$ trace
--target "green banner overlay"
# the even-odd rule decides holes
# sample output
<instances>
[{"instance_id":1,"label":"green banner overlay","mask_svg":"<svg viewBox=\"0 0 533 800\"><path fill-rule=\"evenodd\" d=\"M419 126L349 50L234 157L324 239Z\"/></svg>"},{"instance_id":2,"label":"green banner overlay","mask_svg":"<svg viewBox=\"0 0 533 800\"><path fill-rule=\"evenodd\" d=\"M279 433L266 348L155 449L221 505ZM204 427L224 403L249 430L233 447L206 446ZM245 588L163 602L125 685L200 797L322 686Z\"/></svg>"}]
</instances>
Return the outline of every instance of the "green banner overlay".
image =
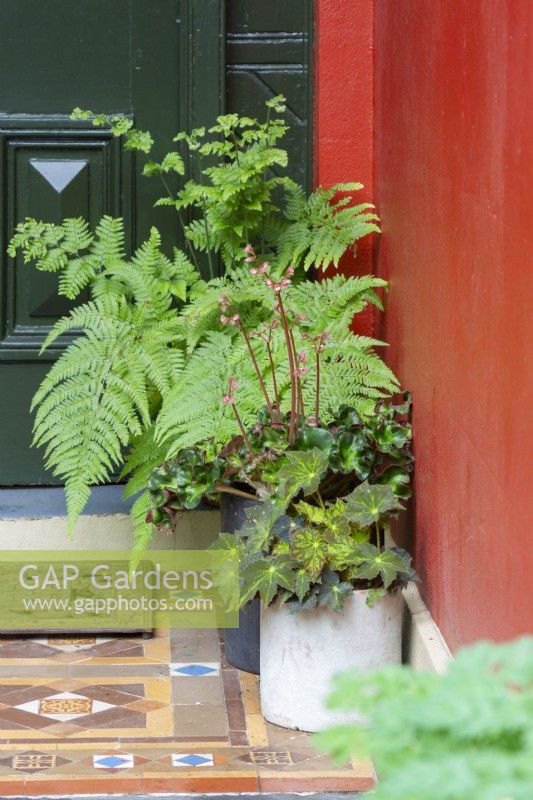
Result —
<instances>
[{"instance_id":1,"label":"green banner overlay","mask_svg":"<svg viewBox=\"0 0 533 800\"><path fill-rule=\"evenodd\" d=\"M149 630L157 627L172 628L238 628L239 565L235 555L227 551L165 550L148 550L133 568L129 551L1 551L0 576L0 630L10 631L25 630L75 631L112 630Z\"/></svg>"}]
</instances>

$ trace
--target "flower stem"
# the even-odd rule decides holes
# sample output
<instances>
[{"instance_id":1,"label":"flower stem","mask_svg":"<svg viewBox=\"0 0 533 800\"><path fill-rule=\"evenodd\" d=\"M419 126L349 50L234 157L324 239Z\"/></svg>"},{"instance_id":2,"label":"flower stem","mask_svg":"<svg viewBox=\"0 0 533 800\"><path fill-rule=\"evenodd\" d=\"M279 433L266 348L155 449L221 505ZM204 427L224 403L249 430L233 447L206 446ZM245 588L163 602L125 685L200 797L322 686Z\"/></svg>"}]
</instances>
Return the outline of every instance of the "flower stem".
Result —
<instances>
[{"instance_id":1,"label":"flower stem","mask_svg":"<svg viewBox=\"0 0 533 800\"><path fill-rule=\"evenodd\" d=\"M318 426L319 418L320 392L320 353L318 349L316 351L316 378L315 401L315 418Z\"/></svg>"},{"instance_id":2,"label":"flower stem","mask_svg":"<svg viewBox=\"0 0 533 800\"><path fill-rule=\"evenodd\" d=\"M272 422L273 420L273 408L267 391L266 386L260 371L254 351L247 333L241 321L239 319L239 327L244 337L251 359L263 393Z\"/></svg>"},{"instance_id":3,"label":"flower stem","mask_svg":"<svg viewBox=\"0 0 533 800\"><path fill-rule=\"evenodd\" d=\"M296 376L297 382L298 413L302 416L305 416L303 398L302 384L300 376L299 377L298 372ZM293 332L291 329L289 329L295 365L297 364L297 360L296 347Z\"/></svg>"},{"instance_id":4,"label":"flower stem","mask_svg":"<svg viewBox=\"0 0 533 800\"><path fill-rule=\"evenodd\" d=\"M275 403L279 411L280 408L280 401L278 388L274 363L270 341L266 341L266 345L269 362L271 367L272 379L274 395Z\"/></svg>"},{"instance_id":5,"label":"flower stem","mask_svg":"<svg viewBox=\"0 0 533 800\"><path fill-rule=\"evenodd\" d=\"M292 444L295 438L296 426L297 383L296 368L289 327L280 292L279 297L279 306L283 329L285 334L289 362L289 366L291 381L291 406L289 432L289 443Z\"/></svg>"},{"instance_id":6,"label":"flower stem","mask_svg":"<svg viewBox=\"0 0 533 800\"><path fill-rule=\"evenodd\" d=\"M252 450L250 442L248 438L240 416L234 403L232 403L232 407L239 427L245 443L250 453L252 453Z\"/></svg>"}]
</instances>

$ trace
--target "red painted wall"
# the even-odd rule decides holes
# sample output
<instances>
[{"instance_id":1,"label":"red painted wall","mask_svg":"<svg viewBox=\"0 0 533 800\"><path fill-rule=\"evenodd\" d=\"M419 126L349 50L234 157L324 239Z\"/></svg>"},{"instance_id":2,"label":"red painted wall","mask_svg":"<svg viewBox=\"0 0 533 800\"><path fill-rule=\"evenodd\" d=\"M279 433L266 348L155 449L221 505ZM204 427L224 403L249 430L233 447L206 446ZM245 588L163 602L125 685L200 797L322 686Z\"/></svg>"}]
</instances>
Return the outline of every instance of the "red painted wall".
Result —
<instances>
[{"instance_id":1,"label":"red painted wall","mask_svg":"<svg viewBox=\"0 0 533 800\"><path fill-rule=\"evenodd\" d=\"M413 394L416 456L416 562L423 579L422 592L451 649L481 637L503 640L532 630L533 547L531 537L532 493L532 293L533 81L531 63L533 18L531 0L375 0L375 117L376 201L384 228L377 244L377 268L391 283L383 334L392 344L390 361ZM347 111L339 88L343 130L352 127L350 143L359 137L359 109ZM353 65L332 52L330 59L342 83ZM345 150L339 147L335 177L346 177ZM350 27L353 51L360 47L359 31ZM326 97L323 112L331 112L336 102ZM335 146L328 139L318 153ZM363 51L370 46L364 34Z\"/></svg>"},{"instance_id":2,"label":"red painted wall","mask_svg":"<svg viewBox=\"0 0 533 800\"><path fill-rule=\"evenodd\" d=\"M329 188L335 182L357 181L363 183L365 188L358 193L358 202L371 202L373 195L373 46L374 0L315 0L315 25L316 29L314 63L315 84L314 151L315 184ZM371 236L360 241L356 260L346 256L341 267L346 274L367 274L373 272L373 245L375 237ZM373 315L370 311L357 318L358 332L371 334L373 330Z\"/></svg>"}]
</instances>

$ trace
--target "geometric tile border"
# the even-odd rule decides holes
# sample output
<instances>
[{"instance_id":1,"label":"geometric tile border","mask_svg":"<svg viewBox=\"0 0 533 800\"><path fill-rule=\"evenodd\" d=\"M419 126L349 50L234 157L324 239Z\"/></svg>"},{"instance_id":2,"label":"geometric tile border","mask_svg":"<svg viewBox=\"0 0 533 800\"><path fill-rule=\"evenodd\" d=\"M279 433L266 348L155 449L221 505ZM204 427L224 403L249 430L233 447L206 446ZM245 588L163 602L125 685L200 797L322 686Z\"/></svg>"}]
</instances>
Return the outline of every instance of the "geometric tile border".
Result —
<instances>
[{"instance_id":1,"label":"geometric tile border","mask_svg":"<svg viewBox=\"0 0 533 800\"><path fill-rule=\"evenodd\" d=\"M171 637L162 632L150 640L103 637L69 637L37 640L0 638L0 738L0 791L0 797L64 796L130 794L181 794L193 797L204 794L355 792L371 789L375 778L369 762L335 767L313 747L309 736L299 731L286 731L266 723L261 714L257 676L239 671L225 663L223 643L215 631L172 631Z\"/></svg>"}]
</instances>

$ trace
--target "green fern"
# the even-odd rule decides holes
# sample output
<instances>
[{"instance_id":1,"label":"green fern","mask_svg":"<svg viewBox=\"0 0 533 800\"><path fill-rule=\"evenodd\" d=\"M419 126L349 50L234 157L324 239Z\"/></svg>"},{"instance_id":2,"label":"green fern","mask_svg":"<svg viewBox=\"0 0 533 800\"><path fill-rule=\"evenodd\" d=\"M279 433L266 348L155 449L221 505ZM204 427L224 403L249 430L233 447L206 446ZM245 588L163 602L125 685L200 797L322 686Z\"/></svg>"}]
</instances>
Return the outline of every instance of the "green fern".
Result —
<instances>
[{"instance_id":1,"label":"green fern","mask_svg":"<svg viewBox=\"0 0 533 800\"><path fill-rule=\"evenodd\" d=\"M306 319L295 333L297 352L307 352L309 372L303 381L303 394L308 413L314 413L316 399L315 358L310 340L301 335L328 331L331 338L321 358L321 417L326 424L342 405L354 406L364 418L371 415L378 399L394 393L400 388L397 379L376 352L375 347L385 346L380 340L352 334L349 329L354 313L361 311L370 303L381 305L375 290L384 286L386 282L372 276L353 278L337 276L322 283L306 282L285 289L285 304L290 311L305 314ZM202 343L194 349L173 389L165 395L155 428L155 439L167 445L167 457L208 438L222 445L240 431L231 407L222 403L230 375L238 382L238 410L245 427L252 424L265 401L243 338L237 330L219 324L219 331L209 331ZM201 319L212 302L217 308L215 295L226 294L244 321L262 322L272 320L272 293L263 294L264 282L242 276L236 280L217 281L215 288L209 285L201 297L184 308L179 321L187 328L197 315ZM272 333L272 351L282 411L288 411L290 404L290 382L283 331L278 328ZM271 369L266 349L260 340L253 339L253 347L257 362L271 395L273 387Z\"/></svg>"},{"instance_id":2,"label":"green fern","mask_svg":"<svg viewBox=\"0 0 533 800\"><path fill-rule=\"evenodd\" d=\"M319 186L307 199L301 187L291 181L286 181L285 185L288 193L285 212L289 225L280 231L277 242L277 260L279 268L283 268L290 264L298 267L301 263L306 271L312 268L325 270L330 266L338 267L340 259L349 247L353 246L359 239L372 232L379 232L378 217L372 210L374 206L368 203L353 205L351 192L360 190L363 186L357 183L349 183L337 184L328 189ZM341 193L345 195L339 199L334 198Z\"/></svg>"},{"instance_id":3,"label":"green fern","mask_svg":"<svg viewBox=\"0 0 533 800\"><path fill-rule=\"evenodd\" d=\"M176 307L177 297L186 298L189 290L202 283L188 259L177 250L172 262L160 251L160 236L154 228L129 262L124 255L124 233L122 221L104 217L92 235L81 220L66 220L62 226L46 225L29 220L19 226L10 247L13 256L20 247L26 261L37 257L36 268L49 270L53 259L55 271L60 271L60 292L73 297L90 284L92 299L78 306L54 325L43 345L43 350L68 333L84 333L70 344L51 368L34 397L32 407L35 411L34 443L45 448L46 467L65 482L70 533L89 496L91 485L108 481L116 468L123 463L126 450L133 442L137 445L129 455L129 470L136 468L136 484L139 489L139 440L146 431L153 431L152 421L159 409L162 397L175 383L184 365L182 338ZM151 439L152 458L162 455Z\"/></svg>"}]
</instances>

